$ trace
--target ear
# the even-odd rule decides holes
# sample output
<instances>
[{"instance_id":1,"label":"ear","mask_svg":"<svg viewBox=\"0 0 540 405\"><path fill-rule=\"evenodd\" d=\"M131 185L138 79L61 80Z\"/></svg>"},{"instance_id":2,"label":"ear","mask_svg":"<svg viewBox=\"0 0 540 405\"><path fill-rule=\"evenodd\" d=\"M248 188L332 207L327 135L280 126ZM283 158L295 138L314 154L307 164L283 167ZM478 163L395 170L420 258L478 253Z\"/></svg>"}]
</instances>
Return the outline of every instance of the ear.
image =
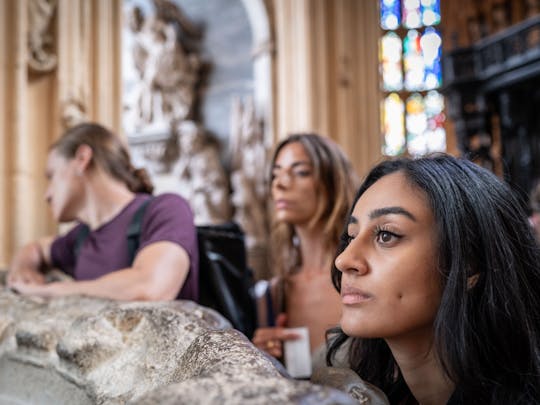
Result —
<instances>
[{"instance_id":1,"label":"ear","mask_svg":"<svg viewBox=\"0 0 540 405\"><path fill-rule=\"evenodd\" d=\"M73 158L78 175L80 175L90 166L93 156L93 151L90 146L86 144L81 144L77 149Z\"/></svg>"}]
</instances>

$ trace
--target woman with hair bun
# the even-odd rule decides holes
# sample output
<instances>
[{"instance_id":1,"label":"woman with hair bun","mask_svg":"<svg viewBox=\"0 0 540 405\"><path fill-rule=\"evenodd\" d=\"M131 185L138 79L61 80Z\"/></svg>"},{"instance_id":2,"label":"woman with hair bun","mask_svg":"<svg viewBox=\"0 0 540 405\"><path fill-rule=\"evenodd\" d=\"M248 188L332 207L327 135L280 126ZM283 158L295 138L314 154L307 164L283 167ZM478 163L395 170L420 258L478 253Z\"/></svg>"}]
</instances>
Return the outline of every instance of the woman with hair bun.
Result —
<instances>
[{"instance_id":1,"label":"woman with hair bun","mask_svg":"<svg viewBox=\"0 0 540 405\"><path fill-rule=\"evenodd\" d=\"M78 294L120 300L171 300L177 298L198 300L198 257L196 231L190 206L182 197L174 194L164 194L153 198L151 194L153 187L144 169L133 169L128 151L119 138L102 126L92 123L84 123L69 129L51 148L48 156L46 174L48 181L46 199L51 208L53 216L59 222L79 221L77 225L64 236L47 237L28 244L19 250L13 258L7 278L8 286L24 294L46 296L57 296ZM136 249L131 253L128 239L128 230L138 212L142 215ZM56 268L73 277L74 281L45 282L45 271Z\"/></svg>"}]
</instances>

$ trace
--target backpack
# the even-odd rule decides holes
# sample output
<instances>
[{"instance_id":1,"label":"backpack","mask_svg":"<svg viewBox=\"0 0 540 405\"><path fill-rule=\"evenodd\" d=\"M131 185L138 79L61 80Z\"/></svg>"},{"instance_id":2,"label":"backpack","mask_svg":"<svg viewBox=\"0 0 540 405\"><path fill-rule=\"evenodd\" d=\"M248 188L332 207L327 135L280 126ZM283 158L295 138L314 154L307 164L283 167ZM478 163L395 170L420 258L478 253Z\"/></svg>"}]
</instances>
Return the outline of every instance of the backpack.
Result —
<instances>
[{"instance_id":1,"label":"backpack","mask_svg":"<svg viewBox=\"0 0 540 405\"><path fill-rule=\"evenodd\" d=\"M251 340L256 326L256 316L255 301L251 294L251 290L254 283L252 271L247 267L244 233L236 223L230 222L226 224L202 226L196 226L199 255L199 304L212 308L229 320L234 328L239 330ZM126 233L130 263L132 263L138 248L144 214L152 198L142 204L134 214ZM76 258L82 246L90 231L84 224L77 236L74 247L74 254Z\"/></svg>"},{"instance_id":2,"label":"backpack","mask_svg":"<svg viewBox=\"0 0 540 405\"><path fill-rule=\"evenodd\" d=\"M252 288L254 284L253 274L246 262L246 254L244 238L244 232L234 221L218 225L197 226L197 231L199 254L199 304L215 309L228 319L234 327L242 332L251 340L256 327L256 303L252 293Z\"/></svg>"}]
</instances>

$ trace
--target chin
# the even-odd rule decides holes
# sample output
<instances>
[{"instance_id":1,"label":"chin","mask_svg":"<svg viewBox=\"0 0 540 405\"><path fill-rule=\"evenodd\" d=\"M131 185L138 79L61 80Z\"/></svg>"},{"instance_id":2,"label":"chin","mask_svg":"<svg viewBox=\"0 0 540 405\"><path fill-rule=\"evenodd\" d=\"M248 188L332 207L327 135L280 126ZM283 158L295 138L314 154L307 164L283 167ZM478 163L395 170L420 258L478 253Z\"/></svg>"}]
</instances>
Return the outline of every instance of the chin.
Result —
<instances>
[{"instance_id":1,"label":"chin","mask_svg":"<svg viewBox=\"0 0 540 405\"><path fill-rule=\"evenodd\" d=\"M278 212L275 216L275 217L278 222L287 223L291 223L293 218L291 218L291 216L284 212Z\"/></svg>"},{"instance_id":2,"label":"chin","mask_svg":"<svg viewBox=\"0 0 540 405\"><path fill-rule=\"evenodd\" d=\"M340 322L340 326L343 332L347 335L353 337L366 338L379 337L377 336L373 336L364 328L358 327L364 322L344 319L343 316Z\"/></svg>"},{"instance_id":3,"label":"chin","mask_svg":"<svg viewBox=\"0 0 540 405\"><path fill-rule=\"evenodd\" d=\"M65 213L59 212L61 213L53 213L53 216L56 221L62 223L66 222L70 222L76 220L76 216Z\"/></svg>"}]
</instances>

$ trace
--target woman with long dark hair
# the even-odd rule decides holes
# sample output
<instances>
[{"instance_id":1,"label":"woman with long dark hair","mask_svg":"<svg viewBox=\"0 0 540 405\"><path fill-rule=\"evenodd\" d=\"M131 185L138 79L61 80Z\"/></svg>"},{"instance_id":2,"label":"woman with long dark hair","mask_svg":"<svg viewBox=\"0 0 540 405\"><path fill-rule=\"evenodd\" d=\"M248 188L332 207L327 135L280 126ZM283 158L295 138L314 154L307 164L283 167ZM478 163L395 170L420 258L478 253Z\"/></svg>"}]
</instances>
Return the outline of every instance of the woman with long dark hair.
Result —
<instances>
[{"instance_id":1,"label":"woman with long dark hair","mask_svg":"<svg viewBox=\"0 0 540 405\"><path fill-rule=\"evenodd\" d=\"M327 359L330 363L338 347L351 335L349 363L361 378L381 388L393 404L540 404L540 269L540 254L525 213L508 186L491 173L470 162L444 155L415 159L400 159L381 163L370 172L357 194L332 273L334 285L341 294L343 311L340 330L331 337L332 344Z\"/></svg>"}]
</instances>

